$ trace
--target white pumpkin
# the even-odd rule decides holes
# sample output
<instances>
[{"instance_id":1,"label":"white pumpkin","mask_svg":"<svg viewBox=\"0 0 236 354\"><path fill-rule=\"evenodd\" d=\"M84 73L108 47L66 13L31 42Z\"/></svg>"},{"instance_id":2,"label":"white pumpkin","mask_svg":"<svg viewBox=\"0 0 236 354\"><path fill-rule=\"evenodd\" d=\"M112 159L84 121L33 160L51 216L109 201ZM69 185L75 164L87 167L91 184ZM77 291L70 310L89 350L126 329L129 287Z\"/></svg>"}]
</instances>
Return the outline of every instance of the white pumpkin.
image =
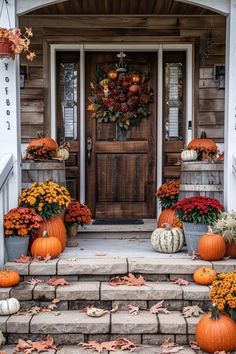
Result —
<instances>
[{"instance_id":1,"label":"white pumpkin","mask_svg":"<svg viewBox=\"0 0 236 354\"><path fill-rule=\"evenodd\" d=\"M9 315L17 313L20 309L20 304L18 300L14 298L8 298L10 299L1 300L0 303L0 315Z\"/></svg>"},{"instance_id":2,"label":"white pumpkin","mask_svg":"<svg viewBox=\"0 0 236 354\"><path fill-rule=\"evenodd\" d=\"M151 238L151 243L153 247L157 252L166 253L175 253L181 250L184 244L184 235L181 229L177 227L172 227L168 224L166 224L164 228L158 228L152 233Z\"/></svg>"},{"instance_id":3,"label":"white pumpkin","mask_svg":"<svg viewBox=\"0 0 236 354\"><path fill-rule=\"evenodd\" d=\"M183 150L181 153L181 157L182 161L194 161L196 160L198 156L197 151L193 150Z\"/></svg>"},{"instance_id":4,"label":"white pumpkin","mask_svg":"<svg viewBox=\"0 0 236 354\"><path fill-rule=\"evenodd\" d=\"M62 160L68 160L69 156L69 152L68 149L67 149L63 147L59 147L57 150L57 158L61 159Z\"/></svg>"}]
</instances>

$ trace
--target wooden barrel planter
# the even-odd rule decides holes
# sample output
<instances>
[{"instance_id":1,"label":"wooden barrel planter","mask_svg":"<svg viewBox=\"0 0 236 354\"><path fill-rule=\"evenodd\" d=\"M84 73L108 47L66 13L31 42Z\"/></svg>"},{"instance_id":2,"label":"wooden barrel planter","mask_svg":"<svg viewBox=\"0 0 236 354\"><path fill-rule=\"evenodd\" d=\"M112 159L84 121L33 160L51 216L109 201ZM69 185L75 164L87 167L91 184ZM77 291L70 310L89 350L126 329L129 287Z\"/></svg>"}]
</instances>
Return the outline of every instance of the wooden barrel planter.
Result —
<instances>
[{"instance_id":1,"label":"wooden barrel planter","mask_svg":"<svg viewBox=\"0 0 236 354\"><path fill-rule=\"evenodd\" d=\"M179 200L187 197L200 196L205 196L217 199L223 204L224 172L224 162L211 163L204 161L193 161L191 162L182 162L181 166L180 189Z\"/></svg>"},{"instance_id":2,"label":"wooden barrel planter","mask_svg":"<svg viewBox=\"0 0 236 354\"><path fill-rule=\"evenodd\" d=\"M30 186L34 182L41 182L47 179L51 180L61 185L66 186L65 169L65 161L57 161L53 160L47 161L40 161L40 162L28 160L22 163L22 188L26 188Z\"/></svg>"}]
</instances>

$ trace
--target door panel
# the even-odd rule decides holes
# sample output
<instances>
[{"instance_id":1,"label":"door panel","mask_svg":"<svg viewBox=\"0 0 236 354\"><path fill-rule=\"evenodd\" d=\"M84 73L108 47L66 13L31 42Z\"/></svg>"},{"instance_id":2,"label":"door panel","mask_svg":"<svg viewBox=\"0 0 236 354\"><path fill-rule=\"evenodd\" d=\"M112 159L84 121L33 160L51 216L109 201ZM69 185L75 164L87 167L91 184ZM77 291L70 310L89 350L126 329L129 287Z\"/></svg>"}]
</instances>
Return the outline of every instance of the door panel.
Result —
<instances>
[{"instance_id":1,"label":"door panel","mask_svg":"<svg viewBox=\"0 0 236 354\"><path fill-rule=\"evenodd\" d=\"M89 112L86 113L86 137L91 138L92 142L91 158L87 160L87 168L86 172L87 180L87 202L93 213L96 218L123 217L155 217L156 155L156 91L157 59L155 53L127 53L127 60L134 70L143 72L148 71L150 75L149 85L154 89L154 102L150 106L151 116L142 120L140 125L131 127L129 131L123 131L114 123L98 123L96 119L92 119ZM108 68L113 67L117 60L116 53L86 53L86 97L89 97L89 83L93 80L96 69L99 65Z\"/></svg>"}]
</instances>

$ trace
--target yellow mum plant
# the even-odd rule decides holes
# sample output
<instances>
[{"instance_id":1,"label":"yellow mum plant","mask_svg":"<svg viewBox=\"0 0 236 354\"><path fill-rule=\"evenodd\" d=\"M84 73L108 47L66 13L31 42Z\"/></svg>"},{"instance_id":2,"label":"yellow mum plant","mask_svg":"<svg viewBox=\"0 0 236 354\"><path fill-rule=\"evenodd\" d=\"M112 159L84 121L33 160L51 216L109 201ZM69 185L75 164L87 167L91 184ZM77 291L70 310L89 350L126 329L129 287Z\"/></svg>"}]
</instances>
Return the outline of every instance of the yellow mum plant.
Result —
<instances>
[{"instance_id":1,"label":"yellow mum plant","mask_svg":"<svg viewBox=\"0 0 236 354\"><path fill-rule=\"evenodd\" d=\"M209 295L212 302L217 306L219 310L228 312L231 316L233 319L236 314L236 271L235 271L231 273L223 273L218 275L216 280L212 283L212 286Z\"/></svg>"},{"instance_id":2,"label":"yellow mum plant","mask_svg":"<svg viewBox=\"0 0 236 354\"><path fill-rule=\"evenodd\" d=\"M59 212L68 206L71 200L68 190L63 186L49 180L44 181L46 182L37 182L33 183L30 187L23 190L20 197L19 202L20 205L25 207L32 208L44 219L48 219L53 217Z\"/></svg>"}]
</instances>

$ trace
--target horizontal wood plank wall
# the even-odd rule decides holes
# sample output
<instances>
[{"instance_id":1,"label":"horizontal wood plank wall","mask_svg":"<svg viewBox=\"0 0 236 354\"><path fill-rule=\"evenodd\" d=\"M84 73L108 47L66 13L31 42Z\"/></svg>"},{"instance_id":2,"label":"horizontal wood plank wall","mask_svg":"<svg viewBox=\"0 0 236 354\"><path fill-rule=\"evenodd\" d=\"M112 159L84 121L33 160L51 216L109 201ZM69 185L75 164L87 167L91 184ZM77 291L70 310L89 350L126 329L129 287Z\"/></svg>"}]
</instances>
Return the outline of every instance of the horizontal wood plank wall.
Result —
<instances>
[{"instance_id":1,"label":"horizontal wood plank wall","mask_svg":"<svg viewBox=\"0 0 236 354\"><path fill-rule=\"evenodd\" d=\"M213 138L219 142L223 142L224 125L224 90L219 90L216 83L213 79L213 65L225 62L225 18L219 15L197 16L170 15L158 16L103 16L79 16L27 15L20 18L21 27L33 27L32 50L36 51L36 60L28 65L29 76L25 86L21 91L22 133L22 142L26 143L36 135L38 131L44 133L50 132L49 79L47 54L43 48L49 48L49 43L104 43L108 44L125 42L134 43L176 43L183 42L196 44L195 49L195 87L194 136L200 136L201 132L205 131L208 137ZM212 30L212 38L213 44L210 49L209 55L204 62L204 68L199 68L200 59L198 51L200 40L206 39L208 30ZM166 177L171 178L172 174L178 177L178 172L171 165L165 166ZM176 144L177 148L173 164L178 158L180 153L179 144ZM22 64L27 63L23 59Z\"/></svg>"}]
</instances>

